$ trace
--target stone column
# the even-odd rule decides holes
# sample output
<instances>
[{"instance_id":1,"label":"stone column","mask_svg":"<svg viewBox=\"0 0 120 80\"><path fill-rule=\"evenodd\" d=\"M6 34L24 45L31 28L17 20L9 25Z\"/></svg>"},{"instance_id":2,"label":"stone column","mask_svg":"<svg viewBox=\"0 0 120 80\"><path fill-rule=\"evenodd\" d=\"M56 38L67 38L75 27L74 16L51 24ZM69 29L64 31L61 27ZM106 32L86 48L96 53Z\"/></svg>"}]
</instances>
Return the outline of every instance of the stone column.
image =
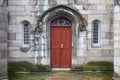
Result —
<instances>
[{"instance_id":1,"label":"stone column","mask_svg":"<svg viewBox=\"0 0 120 80\"><path fill-rule=\"evenodd\" d=\"M116 72L119 76L120 74L120 17L119 19L120 15L120 9L119 5L116 5L114 8L114 68L115 74Z\"/></svg>"},{"instance_id":2,"label":"stone column","mask_svg":"<svg viewBox=\"0 0 120 80\"><path fill-rule=\"evenodd\" d=\"M6 78L7 76L7 13L6 6L6 2L5 1L7 0L0 0L0 80L3 78Z\"/></svg>"}]
</instances>

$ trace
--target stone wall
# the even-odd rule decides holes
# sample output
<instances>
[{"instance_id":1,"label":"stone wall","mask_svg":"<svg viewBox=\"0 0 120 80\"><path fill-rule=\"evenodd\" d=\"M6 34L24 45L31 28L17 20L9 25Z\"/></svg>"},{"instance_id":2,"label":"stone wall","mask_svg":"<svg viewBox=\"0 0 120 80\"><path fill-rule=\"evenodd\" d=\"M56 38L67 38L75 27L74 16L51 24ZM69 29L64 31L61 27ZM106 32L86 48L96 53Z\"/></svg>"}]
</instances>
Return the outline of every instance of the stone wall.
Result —
<instances>
[{"instance_id":1,"label":"stone wall","mask_svg":"<svg viewBox=\"0 0 120 80\"><path fill-rule=\"evenodd\" d=\"M34 30L36 26L37 18L37 12L38 12L37 8L38 10L37 3L38 5L37 0L8 0L8 6L9 16L9 20L8 35L9 33L8 40L8 48L9 50L8 61L29 61L33 63L35 63L34 54ZM23 29L22 22L24 21L28 21L30 24L30 28L29 26L30 32L30 42L29 47L25 48L24 49L23 39L24 35L23 34Z\"/></svg>"},{"instance_id":2,"label":"stone wall","mask_svg":"<svg viewBox=\"0 0 120 80\"><path fill-rule=\"evenodd\" d=\"M76 56L75 61L75 65L77 65L91 61L113 61L114 58L114 60L115 72L120 73L120 53L119 49L120 50L119 46L120 42L119 34L120 30L120 19L118 18L120 14L120 8L116 2L113 14L114 1L113 3L114 0L8 0L8 5L6 1L7 0L0 0L0 75L2 75L6 76L7 72L7 51L9 51L8 57L8 61L29 61L33 63L36 63L35 57L38 56L35 54L34 47L34 32L36 25L38 15L40 16L46 11L50 8L54 7L56 5L66 5L80 12L85 19L87 23L86 30L84 31L79 31L77 36L76 34L77 39L76 52L76 54L72 56ZM97 19L101 22L100 27L100 42L99 46L93 46L92 43L92 22ZM23 47L23 29L22 22L27 20L30 24L30 42L29 46L25 52L26 48ZM42 43L46 44L46 40L41 42ZM44 63L45 59L43 62L38 59L40 63ZM114 19L114 28L113 25L113 17ZM8 31L8 38L7 35L7 29ZM47 60L51 60L47 57ZM9 13L7 13L7 8L8 10ZM45 55L44 54L40 54L43 55ZM45 54L46 57L47 55Z\"/></svg>"},{"instance_id":3,"label":"stone wall","mask_svg":"<svg viewBox=\"0 0 120 80\"><path fill-rule=\"evenodd\" d=\"M72 53L74 57L75 56L74 64L77 65L91 61L113 61L114 51L114 46L113 48L114 43L113 39L114 35L113 26L112 24L113 20L113 12L114 0L23 0L10 0L8 1L9 21L8 33L9 35L8 40L9 44L8 45L9 53L8 57L9 56L8 60L11 61L29 61L33 63L36 63L36 57L38 57L38 55L34 50L34 30L36 26L37 25L35 25L37 21L38 15L41 16L46 11L50 8L51 8L57 5L64 5L68 6L82 14L82 18L83 16L87 23L86 30L84 31L79 31L75 36L77 40L77 45L75 45L76 49L76 55L74 52ZM23 47L23 32L21 22L25 20L31 23L30 30L30 43L29 47L25 53L24 50L27 49ZM92 22L95 20L99 20L100 22L100 36L99 40L100 42L99 46L93 46L92 41ZM51 51L50 50L46 50L48 47L43 48L45 44L46 46L47 42L47 38L45 36L45 40L41 39L41 44L40 46L42 47L41 51L39 53L41 52L40 56L41 55L44 57L46 56L48 57L43 60L39 60L38 58L38 62L43 63L49 63L50 58L49 56L51 55L44 54L41 53L44 53L43 50L43 49L47 51L44 52L46 53ZM42 34L48 37L50 37L45 34L50 33L46 31L47 32L43 32ZM43 23L47 24L44 22L43 22Z\"/></svg>"},{"instance_id":4,"label":"stone wall","mask_svg":"<svg viewBox=\"0 0 120 80\"><path fill-rule=\"evenodd\" d=\"M74 63L77 65L85 63L91 61L113 61L114 57L114 38L113 21L113 14L114 0L63 0L43 0L45 1L39 0L39 6L40 6L39 10L39 14L40 16L46 11L50 8L51 8L58 5L65 5L71 7L76 10L80 12L85 19L87 23L86 30L86 31L79 32L76 36L78 40L77 42L76 49L77 54L72 56L76 56ZM100 39L99 37L100 44L97 46L93 46L92 41L92 22L95 20L99 20L100 22ZM76 53L71 53L74 54Z\"/></svg>"},{"instance_id":5,"label":"stone wall","mask_svg":"<svg viewBox=\"0 0 120 80\"><path fill-rule=\"evenodd\" d=\"M7 6L6 0L0 0L0 80L1 80L2 77L7 77L7 22L8 24L7 16L8 12L7 14L7 8L6 10Z\"/></svg>"},{"instance_id":6,"label":"stone wall","mask_svg":"<svg viewBox=\"0 0 120 80\"><path fill-rule=\"evenodd\" d=\"M88 17L87 21L88 23L86 34L87 38L86 36L86 44L87 42L86 48L83 49L87 51L83 54L86 56L86 62L91 61L113 61L114 52L113 47L114 43L113 42L113 24L112 26L113 22L112 23L113 19L113 12L112 14L113 8L113 2L114 4L113 0L81 0L81 1L79 4L81 5L83 4L83 10L79 10L82 14ZM99 26L100 31L99 36L99 44L96 46L93 45L92 40L93 35L92 32L93 32L92 29L93 26L92 23L95 20L99 20L100 22L100 26ZM77 0L79 1L80 1L80 0ZM82 4L80 3L82 2Z\"/></svg>"},{"instance_id":7,"label":"stone wall","mask_svg":"<svg viewBox=\"0 0 120 80\"><path fill-rule=\"evenodd\" d=\"M79 57L78 63L82 62L81 61L80 59L82 58L84 62L95 61L113 61L114 52L113 47L114 43L113 45L113 27L112 23L113 19L113 12L112 14L113 8L113 2L114 4L113 0L75 0L77 1L75 5L73 6L78 7L80 14L81 12L84 18L85 18L88 23L87 27L87 31L85 32L80 32L80 37L83 36L87 36L83 38L79 38L80 40L83 39L82 41L84 42L80 43L79 41L79 43L81 46L79 50L81 51L77 54L81 54L77 57ZM93 26L92 23L95 20L99 20L100 22L100 31L99 36L100 34L99 41L99 45L95 46L93 45L92 40L93 35L92 32L93 32L92 29Z\"/></svg>"},{"instance_id":8,"label":"stone wall","mask_svg":"<svg viewBox=\"0 0 120 80\"><path fill-rule=\"evenodd\" d=\"M120 75L120 17L119 19L120 15L120 6L118 5L117 4L114 8L114 71L118 74Z\"/></svg>"}]
</instances>

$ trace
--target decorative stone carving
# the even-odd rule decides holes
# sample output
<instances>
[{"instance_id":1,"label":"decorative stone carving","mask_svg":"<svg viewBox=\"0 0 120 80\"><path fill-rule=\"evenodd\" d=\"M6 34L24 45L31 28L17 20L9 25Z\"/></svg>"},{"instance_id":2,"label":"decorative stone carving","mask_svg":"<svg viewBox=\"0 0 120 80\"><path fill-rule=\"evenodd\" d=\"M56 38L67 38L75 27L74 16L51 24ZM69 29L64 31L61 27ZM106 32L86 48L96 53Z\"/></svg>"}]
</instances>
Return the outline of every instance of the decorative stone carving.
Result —
<instances>
[{"instance_id":1,"label":"decorative stone carving","mask_svg":"<svg viewBox=\"0 0 120 80\"><path fill-rule=\"evenodd\" d=\"M86 22L88 22L88 14L83 14L83 16Z\"/></svg>"},{"instance_id":2,"label":"decorative stone carving","mask_svg":"<svg viewBox=\"0 0 120 80\"><path fill-rule=\"evenodd\" d=\"M80 31L84 31L85 29L85 25L82 20L81 22L80 20L79 27Z\"/></svg>"},{"instance_id":3,"label":"decorative stone carving","mask_svg":"<svg viewBox=\"0 0 120 80\"><path fill-rule=\"evenodd\" d=\"M41 32L42 30L42 22L41 22L38 20L36 27L37 32Z\"/></svg>"}]
</instances>

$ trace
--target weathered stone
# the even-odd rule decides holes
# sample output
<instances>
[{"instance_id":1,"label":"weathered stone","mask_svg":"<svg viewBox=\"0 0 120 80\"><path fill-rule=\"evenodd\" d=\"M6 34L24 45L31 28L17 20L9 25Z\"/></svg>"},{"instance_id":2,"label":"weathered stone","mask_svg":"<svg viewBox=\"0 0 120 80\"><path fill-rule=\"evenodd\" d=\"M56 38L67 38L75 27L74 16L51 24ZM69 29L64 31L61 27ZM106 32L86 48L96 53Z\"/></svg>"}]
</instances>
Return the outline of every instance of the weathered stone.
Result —
<instances>
[{"instance_id":1,"label":"weathered stone","mask_svg":"<svg viewBox=\"0 0 120 80\"><path fill-rule=\"evenodd\" d=\"M32 6L36 6L37 4L37 0L32 0L27 3Z\"/></svg>"},{"instance_id":2,"label":"weathered stone","mask_svg":"<svg viewBox=\"0 0 120 80\"><path fill-rule=\"evenodd\" d=\"M120 58L119 57L115 57L115 59L113 60L115 60L114 64L117 65L119 65L120 63Z\"/></svg>"},{"instance_id":3,"label":"weathered stone","mask_svg":"<svg viewBox=\"0 0 120 80\"><path fill-rule=\"evenodd\" d=\"M116 5L114 6L119 5L119 0L114 0L114 5Z\"/></svg>"},{"instance_id":4,"label":"weathered stone","mask_svg":"<svg viewBox=\"0 0 120 80\"><path fill-rule=\"evenodd\" d=\"M6 59L7 57L7 50L2 50L0 51L1 55L1 59Z\"/></svg>"},{"instance_id":5,"label":"weathered stone","mask_svg":"<svg viewBox=\"0 0 120 80\"><path fill-rule=\"evenodd\" d=\"M106 32L106 39L113 39L113 33L109 32Z\"/></svg>"},{"instance_id":6,"label":"weathered stone","mask_svg":"<svg viewBox=\"0 0 120 80\"><path fill-rule=\"evenodd\" d=\"M106 49L107 50L103 50L103 56L106 57L113 57L114 55L114 50Z\"/></svg>"},{"instance_id":7,"label":"weathered stone","mask_svg":"<svg viewBox=\"0 0 120 80\"><path fill-rule=\"evenodd\" d=\"M87 62L94 61L113 61L113 57L105 57L101 56L103 57L87 57L87 61L86 59Z\"/></svg>"},{"instance_id":8,"label":"weathered stone","mask_svg":"<svg viewBox=\"0 0 120 80\"><path fill-rule=\"evenodd\" d=\"M119 49L115 49L114 52L114 56L116 57L120 57L120 50Z\"/></svg>"},{"instance_id":9,"label":"weathered stone","mask_svg":"<svg viewBox=\"0 0 120 80\"><path fill-rule=\"evenodd\" d=\"M6 10L7 6L5 3L7 1L3 0L0 0L0 74L3 74L1 75L3 76L0 75L0 80L1 78L2 77L6 77L7 75L7 28L6 30L7 26L7 20L8 22L7 15L7 8Z\"/></svg>"},{"instance_id":10,"label":"weathered stone","mask_svg":"<svg viewBox=\"0 0 120 80\"><path fill-rule=\"evenodd\" d=\"M55 0L49 0L49 5L56 5L57 3L57 1ZM43 1L42 0L42 2L43 2Z\"/></svg>"},{"instance_id":11,"label":"weathered stone","mask_svg":"<svg viewBox=\"0 0 120 80\"><path fill-rule=\"evenodd\" d=\"M4 30L0 30L0 37L5 37L6 39L7 35L7 32Z\"/></svg>"},{"instance_id":12,"label":"weathered stone","mask_svg":"<svg viewBox=\"0 0 120 80\"><path fill-rule=\"evenodd\" d=\"M16 33L9 33L8 36L8 40L16 40Z\"/></svg>"},{"instance_id":13,"label":"weathered stone","mask_svg":"<svg viewBox=\"0 0 120 80\"><path fill-rule=\"evenodd\" d=\"M0 43L0 50L6 50L7 46L6 43L2 43L1 45Z\"/></svg>"},{"instance_id":14,"label":"weathered stone","mask_svg":"<svg viewBox=\"0 0 120 80\"><path fill-rule=\"evenodd\" d=\"M111 10L109 11L113 10L114 5L113 4L109 4L107 5L106 6L106 10L108 11Z\"/></svg>"},{"instance_id":15,"label":"weathered stone","mask_svg":"<svg viewBox=\"0 0 120 80\"><path fill-rule=\"evenodd\" d=\"M84 4L83 7L84 10L97 10L97 5L89 4Z\"/></svg>"},{"instance_id":16,"label":"weathered stone","mask_svg":"<svg viewBox=\"0 0 120 80\"><path fill-rule=\"evenodd\" d=\"M101 57L102 55L102 50L100 49L95 49L97 50L91 49L93 50L88 50L88 52L87 56L92 57L94 56L99 57L97 56Z\"/></svg>"},{"instance_id":17,"label":"weathered stone","mask_svg":"<svg viewBox=\"0 0 120 80\"><path fill-rule=\"evenodd\" d=\"M97 10L102 11L106 10L106 5L102 4L104 5L97 5Z\"/></svg>"},{"instance_id":18,"label":"weathered stone","mask_svg":"<svg viewBox=\"0 0 120 80\"><path fill-rule=\"evenodd\" d=\"M83 4L83 0L74 0L75 4L79 4L77 5Z\"/></svg>"},{"instance_id":19,"label":"weathered stone","mask_svg":"<svg viewBox=\"0 0 120 80\"><path fill-rule=\"evenodd\" d=\"M17 6L22 5L22 2L19 0L8 0L9 5L16 5Z\"/></svg>"},{"instance_id":20,"label":"weathered stone","mask_svg":"<svg viewBox=\"0 0 120 80\"><path fill-rule=\"evenodd\" d=\"M7 16L7 11L4 5L0 5L0 50L1 56L5 56L7 55L2 53L8 53L1 50L7 50L7 44L8 46L8 50L9 54L8 59L10 61L27 61L38 64L50 64L51 42L51 34L50 24L55 18L64 17L71 21L72 26L71 35L72 41L71 39L71 44L72 64L70 65L77 65L85 63L89 61L113 61L113 56L116 56L115 61L120 59L119 55L120 51L119 52L120 46L120 18L119 20L120 15L120 11L119 6L115 7L115 10L113 7L114 3L113 1L115 0L8 0L8 4L7 8L9 13L9 16ZM24 46L24 25L22 25L22 22L26 20L30 23L29 31L30 36L29 43L29 47ZM99 43L95 45L94 46L93 39L93 21L96 20L100 21L99 28L99 37ZM42 16L41 23L43 24L42 28L42 32L35 34L36 25L37 21L40 17L41 16ZM80 23L82 21L86 23L84 31L79 31ZM116 62L115 66L115 70L117 73L117 69L119 73L119 70L120 63ZM4 65L2 60L0 59L1 63L0 64ZM26 50L27 49L26 53L22 50ZM9 24L7 24L7 21L9 21ZM49 10L48 12L46 11ZM8 37L7 35L8 32Z\"/></svg>"},{"instance_id":21,"label":"weathered stone","mask_svg":"<svg viewBox=\"0 0 120 80\"><path fill-rule=\"evenodd\" d=\"M0 43L6 43L7 41L7 37L0 37Z\"/></svg>"},{"instance_id":22,"label":"weathered stone","mask_svg":"<svg viewBox=\"0 0 120 80\"><path fill-rule=\"evenodd\" d=\"M6 25L0 25L0 30L7 30L7 29Z\"/></svg>"}]
</instances>

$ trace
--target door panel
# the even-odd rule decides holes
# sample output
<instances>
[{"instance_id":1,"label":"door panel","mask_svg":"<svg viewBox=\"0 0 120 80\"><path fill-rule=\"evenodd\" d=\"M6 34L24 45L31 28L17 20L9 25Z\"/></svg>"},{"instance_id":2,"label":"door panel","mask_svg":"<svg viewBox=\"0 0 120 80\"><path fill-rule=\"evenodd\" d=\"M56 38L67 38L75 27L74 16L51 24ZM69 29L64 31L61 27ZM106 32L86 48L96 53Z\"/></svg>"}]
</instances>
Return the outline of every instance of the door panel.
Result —
<instances>
[{"instance_id":1,"label":"door panel","mask_svg":"<svg viewBox=\"0 0 120 80\"><path fill-rule=\"evenodd\" d=\"M54 68L70 68L71 66L71 26L51 26L51 67Z\"/></svg>"},{"instance_id":2,"label":"door panel","mask_svg":"<svg viewBox=\"0 0 120 80\"><path fill-rule=\"evenodd\" d=\"M51 58L52 64L51 62L52 66L50 67L59 67L60 65L59 66L60 59L59 61L60 49L60 44L59 46L61 39L60 41L60 37L56 37L59 36L60 32L60 28L55 28L54 26L51 30L51 35L52 33L51 38Z\"/></svg>"},{"instance_id":3,"label":"door panel","mask_svg":"<svg viewBox=\"0 0 120 80\"><path fill-rule=\"evenodd\" d=\"M62 36L61 38L62 38L61 42L63 45L62 54L61 52L63 59L62 57L62 61L60 62L62 62L61 66L66 67L70 67L70 60L71 62L70 55L71 57L70 53L71 54L70 50L71 52L71 38L70 31L71 33L70 28L71 27L62 27L61 31L62 33L61 32Z\"/></svg>"}]
</instances>

